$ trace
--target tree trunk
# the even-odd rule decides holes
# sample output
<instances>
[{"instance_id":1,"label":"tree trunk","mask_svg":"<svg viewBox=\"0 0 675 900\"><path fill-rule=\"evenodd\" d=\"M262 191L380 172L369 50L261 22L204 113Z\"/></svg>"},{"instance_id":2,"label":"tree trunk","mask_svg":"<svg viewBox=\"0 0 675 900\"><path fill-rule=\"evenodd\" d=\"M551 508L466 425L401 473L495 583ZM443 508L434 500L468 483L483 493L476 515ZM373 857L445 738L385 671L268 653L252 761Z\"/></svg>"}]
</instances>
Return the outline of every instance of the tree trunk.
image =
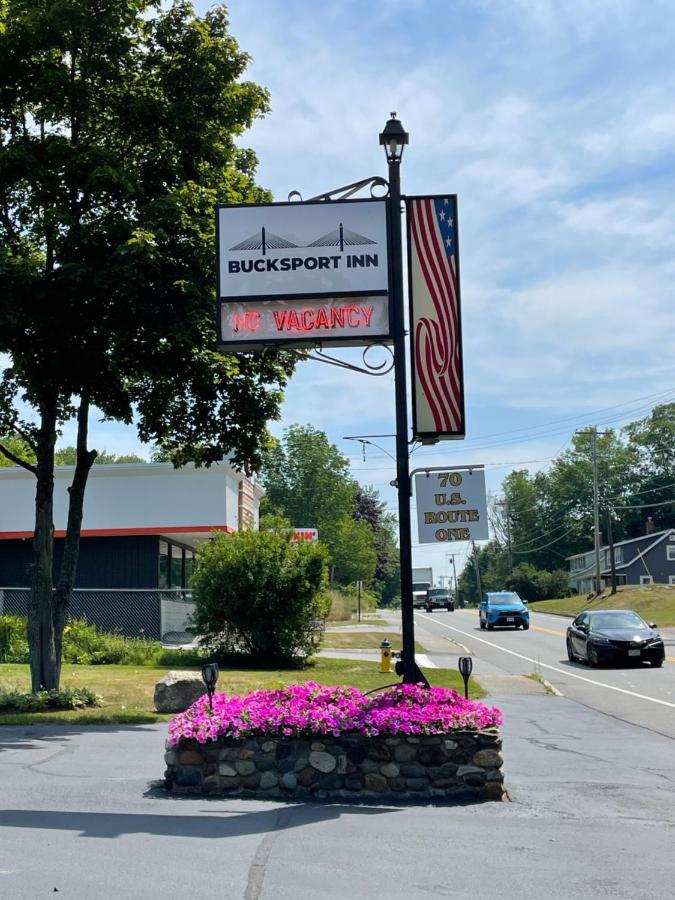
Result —
<instances>
[{"instance_id":1,"label":"tree trunk","mask_svg":"<svg viewBox=\"0 0 675 900\"><path fill-rule=\"evenodd\" d=\"M31 576L31 592L28 614L28 636L32 691L54 688L58 685L52 616L53 562L53 499L54 477L54 451L57 413L55 400L51 398L40 404L40 426L37 438L35 529L33 543L33 558Z\"/></svg>"},{"instance_id":2,"label":"tree trunk","mask_svg":"<svg viewBox=\"0 0 675 900\"><path fill-rule=\"evenodd\" d=\"M80 537L83 514L83 502L88 475L98 451L87 449L89 400L86 395L81 398L78 414L77 449L76 465L72 483L69 489L69 504L67 526L62 559L57 586L53 598L53 612L54 640L56 663L56 686L60 683L63 632L77 572Z\"/></svg>"}]
</instances>

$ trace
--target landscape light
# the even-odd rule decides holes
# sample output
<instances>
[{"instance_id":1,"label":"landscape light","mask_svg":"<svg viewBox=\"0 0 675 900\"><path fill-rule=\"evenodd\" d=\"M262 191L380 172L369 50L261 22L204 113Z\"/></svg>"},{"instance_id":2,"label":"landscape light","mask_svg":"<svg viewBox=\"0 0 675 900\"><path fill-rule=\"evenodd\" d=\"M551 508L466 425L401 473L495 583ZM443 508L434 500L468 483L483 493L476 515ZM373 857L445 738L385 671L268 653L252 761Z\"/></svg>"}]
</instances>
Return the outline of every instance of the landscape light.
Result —
<instances>
[{"instance_id":1,"label":"landscape light","mask_svg":"<svg viewBox=\"0 0 675 900\"><path fill-rule=\"evenodd\" d=\"M209 705L212 712L212 697L218 680L219 672L219 666L215 663L207 663L202 668L202 679L206 687L209 700Z\"/></svg>"},{"instance_id":2,"label":"landscape light","mask_svg":"<svg viewBox=\"0 0 675 900\"><path fill-rule=\"evenodd\" d=\"M459 671L464 681L465 691L465 698L468 699L468 683L473 667L473 662L471 657L459 657L458 664Z\"/></svg>"}]
</instances>

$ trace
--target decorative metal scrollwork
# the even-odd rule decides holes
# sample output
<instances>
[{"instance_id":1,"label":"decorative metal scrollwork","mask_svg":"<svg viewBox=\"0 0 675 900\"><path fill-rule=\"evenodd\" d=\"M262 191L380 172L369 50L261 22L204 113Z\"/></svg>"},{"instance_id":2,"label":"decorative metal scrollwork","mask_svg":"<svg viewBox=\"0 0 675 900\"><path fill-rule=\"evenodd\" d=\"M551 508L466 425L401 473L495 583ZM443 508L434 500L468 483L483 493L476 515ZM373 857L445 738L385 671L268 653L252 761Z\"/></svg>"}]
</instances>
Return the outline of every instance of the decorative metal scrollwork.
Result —
<instances>
[{"instance_id":1,"label":"decorative metal scrollwork","mask_svg":"<svg viewBox=\"0 0 675 900\"><path fill-rule=\"evenodd\" d=\"M385 376L394 369L394 357L393 352L389 346L380 343L367 345L362 352L363 366L359 366L329 355L323 351L320 345L315 348L314 355L310 354L303 357L306 359L313 360L360 373L377 377ZM368 355L375 347L383 349L386 355L382 362L373 363L368 360Z\"/></svg>"},{"instance_id":2,"label":"decorative metal scrollwork","mask_svg":"<svg viewBox=\"0 0 675 900\"><path fill-rule=\"evenodd\" d=\"M311 198L307 201L303 201L300 191L294 190L288 194L288 202L296 201L307 202L342 200L347 199L359 191L368 187L372 198L384 198L388 196L389 192L389 184L387 180L379 176L372 176L347 185L337 188L318 195ZM384 188L384 194L377 194L375 190L379 188Z\"/></svg>"}]
</instances>

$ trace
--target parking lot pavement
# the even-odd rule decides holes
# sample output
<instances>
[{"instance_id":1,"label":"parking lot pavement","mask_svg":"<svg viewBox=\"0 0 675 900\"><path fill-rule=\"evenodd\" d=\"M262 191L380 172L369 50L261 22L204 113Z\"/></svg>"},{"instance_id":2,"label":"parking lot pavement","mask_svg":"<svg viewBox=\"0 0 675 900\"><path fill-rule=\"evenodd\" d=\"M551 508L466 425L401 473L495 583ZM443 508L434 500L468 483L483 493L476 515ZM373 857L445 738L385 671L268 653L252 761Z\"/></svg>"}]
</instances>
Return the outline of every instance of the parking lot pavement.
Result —
<instances>
[{"instance_id":1,"label":"parking lot pavement","mask_svg":"<svg viewBox=\"0 0 675 900\"><path fill-rule=\"evenodd\" d=\"M506 782L511 802L460 806L369 806L344 803L289 804L233 799L179 798L165 794L155 781L162 776L165 726L0 728L0 899L53 897L93 900L211 896L230 898L366 898L384 891L388 898L460 897L483 898L572 898L593 895L632 899L672 896L674 878L675 790L672 740L606 716L560 696L510 696L488 698L505 711L504 740Z\"/></svg>"}]
</instances>

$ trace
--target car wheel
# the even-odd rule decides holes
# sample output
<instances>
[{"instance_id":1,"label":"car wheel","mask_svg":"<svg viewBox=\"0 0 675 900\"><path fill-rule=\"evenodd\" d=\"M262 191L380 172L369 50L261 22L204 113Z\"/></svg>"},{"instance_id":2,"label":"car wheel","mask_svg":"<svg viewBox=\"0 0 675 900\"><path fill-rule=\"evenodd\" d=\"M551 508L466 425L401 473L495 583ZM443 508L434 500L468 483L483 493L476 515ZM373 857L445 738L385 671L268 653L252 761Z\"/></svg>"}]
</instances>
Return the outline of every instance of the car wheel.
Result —
<instances>
[{"instance_id":1,"label":"car wheel","mask_svg":"<svg viewBox=\"0 0 675 900\"><path fill-rule=\"evenodd\" d=\"M481 619L479 622L481 631L482 630L485 630L486 625L485 624Z\"/></svg>"},{"instance_id":2,"label":"car wheel","mask_svg":"<svg viewBox=\"0 0 675 900\"><path fill-rule=\"evenodd\" d=\"M650 664L652 667L656 667L658 668L663 666L664 659L660 659L658 660L650 660Z\"/></svg>"},{"instance_id":3,"label":"car wheel","mask_svg":"<svg viewBox=\"0 0 675 900\"><path fill-rule=\"evenodd\" d=\"M427 606L426 608L426 612L429 613L433 612L432 611L432 607L431 606Z\"/></svg>"},{"instance_id":4,"label":"car wheel","mask_svg":"<svg viewBox=\"0 0 675 900\"><path fill-rule=\"evenodd\" d=\"M492 630L494 629L494 625L490 623L487 623L487 628L488 630Z\"/></svg>"},{"instance_id":5,"label":"car wheel","mask_svg":"<svg viewBox=\"0 0 675 900\"><path fill-rule=\"evenodd\" d=\"M587 645L587 658L588 664L592 667L597 667L599 664L599 660L597 652L595 648L591 645Z\"/></svg>"},{"instance_id":6,"label":"car wheel","mask_svg":"<svg viewBox=\"0 0 675 900\"><path fill-rule=\"evenodd\" d=\"M529 623L523 623L523 630L528 630L530 626L529 627Z\"/></svg>"},{"instance_id":7,"label":"car wheel","mask_svg":"<svg viewBox=\"0 0 675 900\"><path fill-rule=\"evenodd\" d=\"M568 659L571 663L572 662L576 661L576 656L573 651L571 642L568 637L566 642Z\"/></svg>"}]
</instances>

